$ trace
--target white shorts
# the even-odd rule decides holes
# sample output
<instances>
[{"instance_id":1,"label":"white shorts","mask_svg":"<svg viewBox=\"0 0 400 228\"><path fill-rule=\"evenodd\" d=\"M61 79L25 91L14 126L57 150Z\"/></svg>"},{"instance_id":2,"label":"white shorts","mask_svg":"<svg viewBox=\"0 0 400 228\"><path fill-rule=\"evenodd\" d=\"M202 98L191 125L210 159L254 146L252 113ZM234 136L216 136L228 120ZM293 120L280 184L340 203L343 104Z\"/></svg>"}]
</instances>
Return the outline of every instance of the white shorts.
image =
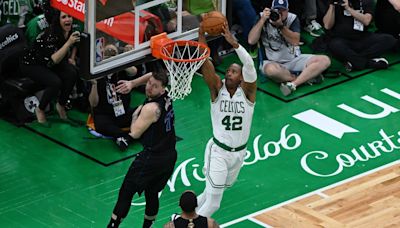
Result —
<instances>
[{"instance_id":1,"label":"white shorts","mask_svg":"<svg viewBox=\"0 0 400 228\"><path fill-rule=\"evenodd\" d=\"M316 55L308 54L302 54L290 61L285 63L280 63L275 61L265 60L263 61L262 72L265 67L266 64L273 63L277 63L283 67L291 72L302 72L306 66L307 63L311 57L315 56Z\"/></svg>"},{"instance_id":2,"label":"white shorts","mask_svg":"<svg viewBox=\"0 0 400 228\"><path fill-rule=\"evenodd\" d=\"M205 151L205 161L203 171L206 177L210 184L214 188L224 188L232 186L236 180L238 176L244 160L246 153L247 149L246 148L240 151L233 152L227 151L217 146L211 138L208 142Z\"/></svg>"}]
</instances>

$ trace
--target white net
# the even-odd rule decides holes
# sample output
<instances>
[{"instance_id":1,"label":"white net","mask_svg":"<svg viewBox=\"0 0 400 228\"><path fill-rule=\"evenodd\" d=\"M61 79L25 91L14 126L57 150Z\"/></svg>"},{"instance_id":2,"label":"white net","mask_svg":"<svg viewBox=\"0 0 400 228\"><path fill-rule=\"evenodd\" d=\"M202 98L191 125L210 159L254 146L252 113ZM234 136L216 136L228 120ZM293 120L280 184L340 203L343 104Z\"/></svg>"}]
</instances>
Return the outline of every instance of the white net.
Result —
<instances>
[{"instance_id":1,"label":"white net","mask_svg":"<svg viewBox=\"0 0 400 228\"><path fill-rule=\"evenodd\" d=\"M161 52L164 55L169 58L162 58L170 74L170 83L171 87L169 92L169 96L174 100L179 99L184 99L184 97L190 94L192 89L191 84L193 76L195 73L202 65L209 55L209 49L202 46L198 43L193 41L181 41L177 42L170 43L162 47ZM181 61L183 60L192 60L190 61Z\"/></svg>"}]
</instances>

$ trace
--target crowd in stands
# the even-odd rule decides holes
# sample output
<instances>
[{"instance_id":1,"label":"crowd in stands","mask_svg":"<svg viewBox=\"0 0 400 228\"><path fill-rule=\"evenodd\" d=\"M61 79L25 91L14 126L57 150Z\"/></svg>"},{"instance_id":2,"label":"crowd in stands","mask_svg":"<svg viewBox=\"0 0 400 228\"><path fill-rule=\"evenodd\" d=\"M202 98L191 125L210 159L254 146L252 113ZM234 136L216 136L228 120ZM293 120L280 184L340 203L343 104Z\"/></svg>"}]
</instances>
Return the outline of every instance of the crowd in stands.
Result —
<instances>
[{"instance_id":1,"label":"crowd in stands","mask_svg":"<svg viewBox=\"0 0 400 228\"><path fill-rule=\"evenodd\" d=\"M293 92L302 84L314 84L323 82L323 72L327 70L330 65L329 56L335 57L342 62L347 71L355 71L369 68L376 69L384 69L388 67L388 61L381 56L386 53L399 50L399 3L391 0L331 0L327 1L313 0L294 1L290 0L269 0L259 1L243 0L240 5L253 6L254 8L245 7L239 8L234 5L232 12L242 16L237 19L242 26L242 40L248 41L248 49L251 53L253 46L259 44L261 52L260 71L273 81L280 83L280 89L283 95L287 96ZM322 41L326 47L324 55L311 55L300 52L300 47L303 43L301 36L302 31L314 37L322 37L317 41ZM371 31L371 24L376 17L376 25L377 31ZM253 17L260 19L254 22Z\"/></svg>"},{"instance_id":2,"label":"crowd in stands","mask_svg":"<svg viewBox=\"0 0 400 228\"><path fill-rule=\"evenodd\" d=\"M261 74L280 85L280 90L284 96L288 96L304 83L309 85L321 83L324 79L323 74L330 66L330 56L338 58L349 72L368 68L383 69L388 68L388 61L381 56L391 51L400 49L400 2L393 0L300 0L233 0L228 7L229 18L237 38L250 53L259 58ZM74 87L75 91L89 101L97 133L114 138L121 150L126 150L130 141L126 129L129 129L131 114L134 110L129 107L131 95L120 93L121 86L138 86L144 82L126 83L150 71L145 66L131 67L98 80L92 80L88 83L79 79L78 74L79 60L77 56L77 44L80 38L79 33L83 28L83 24L70 16L53 9L48 1L24 1L18 5L18 10L11 11L3 1L0 7L1 25L12 24L24 30L28 44L20 65L21 72L43 88L44 92L40 99L40 105L34 110L39 123L47 124L45 110L52 101L56 101L55 108L61 119L68 119L66 107ZM214 0L199 1L184 0L183 31L198 27L203 13L217 9ZM177 29L176 1L171 1L149 9L149 11L158 17L162 22L163 31L170 33ZM132 50L134 46L122 42L104 33L96 34L105 38L104 58ZM328 51L320 54L300 52L304 33L316 38L322 36ZM212 53L213 63L217 65L222 61L218 52L223 40L217 39L209 43ZM151 0L132 1L133 7L149 2ZM375 23L376 29L369 29Z\"/></svg>"},{"instance_id":3,"label":"crowd in stands","mask_svg":"<svg viewBox=\"0 0 400 228\"><path fill-rule=\"evenodd\" d=\"M21 73L32 79L38 84L44 87L44 92L39 105L35 110L36 115L38 122L43 124L47 123L44 110L54 98L58 97L56 105L56 109L61 119L67 119L66 109L65 108L68 99L78 79L78 72L76 66L76 58L77 48L73 46L80 40L79 31L72 32L72 17L64 12L58 11L53 17L48 30L38 36L22 57L21 68Z\"/></svg>"},{"instance_id":4,"label":"crowd in stands","mask_svg":"<svg viewBox=\"0 0 400 228\"><path fill-rule=\"evenodd\" d=\"M265 50L266 58L261 66L263 73L274 81L282 83L280 88L284 96L287 96L297 89L296 87L307 82L316 81L318 76L322 80L321 73L327 69L330 65L330 59L324 55L301 54L299 45L301 28L300 27L300 21L296 15L289 12L289 3L285 0L275 0L272 4L271 9L266 7L262 12L260 20L253 27L248 37L249 44L255 44L260 41ZM273 17L274 13L279 16Z\"/></svg>"}]
</instances>

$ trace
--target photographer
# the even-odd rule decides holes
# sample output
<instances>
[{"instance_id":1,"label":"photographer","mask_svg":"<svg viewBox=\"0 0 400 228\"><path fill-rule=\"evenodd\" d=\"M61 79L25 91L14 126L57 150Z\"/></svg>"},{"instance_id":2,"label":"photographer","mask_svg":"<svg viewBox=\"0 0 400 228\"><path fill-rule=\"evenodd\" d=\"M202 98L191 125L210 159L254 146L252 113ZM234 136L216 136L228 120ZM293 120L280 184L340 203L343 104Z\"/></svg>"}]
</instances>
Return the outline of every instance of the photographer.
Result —
<instances>
[{"instance_id":1,"label":"photographer","mask_svg":"<svg viewBox=\"0 0 400 228\"><path fill-rule=\"evenodd\" d=\"M300 22L298 18L295 14L289 12L289 5L287 0L274 0L272 4L272 9L265 8L261 14L261 18L251 30L248 39L249 44L256 44L261 37L261 42L265 49L265 54L267 59L263 61L262 70L269 78L276 82L281 83L280 89L283 95L287 96L296 90L296 88L304 83L322 81L321 73L330 66L330 60L327 56L319 55L301 54L300 49L298 45L300 40ZM300 72L297 76L294 74Z\"/></svg>"},{"instance_id":2,"label":"photographer","mask_svg":"<svg viewBox=\"0 0 400 228\"><path fill-rule=\"evenodd\" d=\"M400 1L396 0L378 0L376 5L375 14L376 22L375 20L376 28L377 26L379 32L391 34L393 36L398 39L400 39Z\"/></svg>"},{"instance_id":3,"label":"photographer","mask_svg":"<svg viewBox=\"0 0 400 228\"><path fill-rule=\"evenodd\" d=\"M380 69L384 69L388 67L388 63L386 59L382 58L377 58L387 51L391 50L394 46L396 42L395 38L386 34L376 34L367 31L370 24L373 18L373 11L372 0L331 0L329 7L323 19L325 29L330 30L331 38L328 47L334 56L345 62L345 66L348 71L355 70L361 70L367 68Z\"/></svg>"}]
</instances>

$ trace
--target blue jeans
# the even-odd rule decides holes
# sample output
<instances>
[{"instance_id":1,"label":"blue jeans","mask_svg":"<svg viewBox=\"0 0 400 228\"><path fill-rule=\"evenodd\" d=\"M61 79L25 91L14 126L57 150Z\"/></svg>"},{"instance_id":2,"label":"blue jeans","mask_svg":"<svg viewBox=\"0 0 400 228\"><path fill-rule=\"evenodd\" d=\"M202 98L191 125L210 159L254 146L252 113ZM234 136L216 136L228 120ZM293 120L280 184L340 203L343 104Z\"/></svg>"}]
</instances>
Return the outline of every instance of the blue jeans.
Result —
<instances>
[{"instance_id":1,"label":"blue jeans","mask_svg":"<svg viewBox=\"0 0 400 228\"><path fill-rule=\"evenodd\" d=\"M239 22L242 28L243 32L243 37L246 41L247 42L248 35L251 29L256 23L258 19L259 18L254 9L252 5L250 0L232 0L233 9L232 16L238 18L239 18Z\"/></svg>"}]
</instances>

